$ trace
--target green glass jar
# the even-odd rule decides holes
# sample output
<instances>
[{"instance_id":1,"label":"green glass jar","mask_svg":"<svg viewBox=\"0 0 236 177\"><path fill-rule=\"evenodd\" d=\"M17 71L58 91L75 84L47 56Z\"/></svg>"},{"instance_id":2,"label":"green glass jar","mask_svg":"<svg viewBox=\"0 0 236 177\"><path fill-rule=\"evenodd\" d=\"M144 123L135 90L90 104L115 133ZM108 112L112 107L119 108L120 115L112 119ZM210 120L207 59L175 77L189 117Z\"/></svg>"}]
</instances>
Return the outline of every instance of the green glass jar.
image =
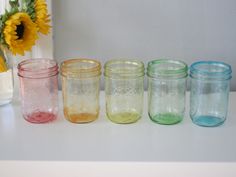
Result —
<instances>
[{"instance_id":1,"label":"green glass jar","mask_svg":"<svg viewBox=\"0 0 236 177\"><path fill-rule=\"evenodd\" d=\"M155 122L161 124L167 124L165 125L175 124L179 122L183 119L185 111L185 100L186 84L186 80L188 69L187 65L184 62L180 61L165 59L161 59L159 60L155 60L148 63L147 73L148 77L148 111L150 119Z\"/></svg>"},{"instance_id":2,"label":"green glass jar","mask_svg":"<svg viewBox=\"0 0 236 177\"><path fill-rule=\"evenodd\" d=\"M134 60L111 60L106 63L104 68L105 70L105 82L106 104L106 113L108 118L113 122L123 124L131 123L135 122L140 119L142 115L143 105L143 94L144 90L143 86L144 74L144 66L143 62L138 61Z\"/></svg>"}]
</instances>

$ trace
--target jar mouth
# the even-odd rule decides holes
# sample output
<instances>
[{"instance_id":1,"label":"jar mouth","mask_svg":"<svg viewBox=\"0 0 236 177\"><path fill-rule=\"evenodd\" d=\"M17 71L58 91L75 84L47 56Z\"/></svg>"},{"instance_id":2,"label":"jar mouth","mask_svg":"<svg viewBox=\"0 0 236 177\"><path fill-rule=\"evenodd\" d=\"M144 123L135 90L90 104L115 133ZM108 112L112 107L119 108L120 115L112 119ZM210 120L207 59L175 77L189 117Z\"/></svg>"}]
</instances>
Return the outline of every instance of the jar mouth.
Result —
<instances>
[{"instance_id":1,"label":"jar mouth","mask_svg":"<svg viewBox=\"0 0 236 177\"><path fill-rule=\"evenodd\" d=\"M164 59L159 59L151 61L148 64L147 71L147 75L150 77L156 78L160 77L171 78L183 78L188 76L188 68L187 64L183 62L178 60Z\"/></svg>"},{"instance_id":2,"label":"jar mouth","mask_svg":"<svg viewBox=\"0 0 236 177\"><path fill-rule=\"evenodd\" d=\"M140 61L136 60L117 59L116 59L115 60L111 60L105 63L104 70L105 70L104 75L108 77L118 78L123 77L121 78L128 77L140 77L144 76L144 63Z\"/></svg>"},{"instance_id":3,"label":"jar mouth","mask_svg":"<svg viewBox=\"0 0 236 177\"><path fill-rule=\"evenodd\" d=\"M58 74L58 65L56 61L52 59L38 58L34 58L36 59L27 59L19 63L17 67L18 69L18 74L20 77L33 78L40 78L49 77Z\"/></svg>"},{"instance_id":4,"label":"jar mouth","mask_svg":"<svg viewBox=\"0 0 236 177\"><path fill-rule=\"evenodd\" d=\"M232 70L230 65L223 62L215 61L200 61L193 63L190 67L190 76L193 78L198 77L207 79L206 78L224 79L231 79L232 75Z\"/></svg>"},{"instance_id":5,"label":"jar mouth","mask_svg":"<svg viewBox=\"0 0 236 177\"><path fill-rule=\"evenodd\" d=\"M80 58L78 59L72 59L66 60L61 63L61 74L62 76L79 77L91 77L100 76L101 74L101 64L99 61L91 59Z\"/></svg>"}]
</instances>

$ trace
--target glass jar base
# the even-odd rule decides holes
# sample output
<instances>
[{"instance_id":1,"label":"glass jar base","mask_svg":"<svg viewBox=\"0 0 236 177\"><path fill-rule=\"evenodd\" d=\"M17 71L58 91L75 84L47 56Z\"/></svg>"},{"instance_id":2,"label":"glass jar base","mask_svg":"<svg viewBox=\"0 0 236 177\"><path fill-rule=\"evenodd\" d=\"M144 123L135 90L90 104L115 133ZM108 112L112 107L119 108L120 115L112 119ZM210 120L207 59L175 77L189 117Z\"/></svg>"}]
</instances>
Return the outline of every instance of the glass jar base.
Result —
<instances>
[{"instance_id":1,"label":"glass jar base","mask_svg":"<svg viewBox=\"0 0 236 177\"><path fill-rule=\"evenodd\" d=\"M77 114L69 114L65 115L68 121L72 122L73 123L87 123L95 121L98 117L98 114L84 113L79 113Z\"/></svg>"},{"instance_id":2,"label":"glass jar base","mask_svg":"<svg viewBox=\"0 0 236 177\"><path fill-rule=\"evenodd\" d=\"M183 117L179 115L175 114L167 113L163 113L165 114L158 114L154 116L150 116L149 114L150 119L154 122L160 124L167 125L171 125L176 124L182 121Z\"/></svg>"},{"instance_id":3,"label":"glass jar base","mask_svg":"<svg viewBox=\"0 0 236 177\"><path fill-rule=\"evenodd\" d=\"M27 121L32 123L36 123L40 124L41 123L45 123L50 122L56 119L58 117L54 114L49 112L34 112L34 113L24 116Z\"/></svg>"},{"instance_id":4,"label":"glass jar base","mask_svg":"<svg viewBox=\"0 0 236 177\"><path fill-rule=\"evenodd\" d=\"M128 124L137 122L141 117L141 116L139 113L135 112L121 112L123 113L108 114L107 116L112 122L120 124Z\"/></svg>"},{"instance_id":5,"label":"glass jar base","mask_svg":"<svg viewBox=\"0 0 236 177\"><path fill-rule=\"evenodd\" d=\"M205 127L215 127L219 126L223 124L225 120L221 118L213 116L205 115L202 116L192 117L193 124L194 123L197 125Z\"/></svg>"}]
</instances>

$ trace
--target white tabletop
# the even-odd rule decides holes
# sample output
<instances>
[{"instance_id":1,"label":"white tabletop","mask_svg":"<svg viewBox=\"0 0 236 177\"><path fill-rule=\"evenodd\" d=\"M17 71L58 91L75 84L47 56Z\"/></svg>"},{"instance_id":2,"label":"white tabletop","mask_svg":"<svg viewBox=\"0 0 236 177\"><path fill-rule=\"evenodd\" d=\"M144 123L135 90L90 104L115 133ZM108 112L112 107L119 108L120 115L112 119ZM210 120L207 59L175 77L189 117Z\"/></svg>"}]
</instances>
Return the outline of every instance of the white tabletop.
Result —
<instances>
[{"instance_id":1,"label":"white tabletop","mask_svg":"<svg viewBox=\"0 0 236 177\"><path fill-rule=\"evenodd\" d=\"M26 121L22 117L19 103L14 103L0 107L0 164L7 166L8 162L16 163L24 161L27 162L41 162L50 163L48 162L67 163L78 162L81 164L90 162L91 164L98 163L107 165L108 161L110 165L115 163L124 164L135 164L139 163L144 164L151 163L164 164L168 163L175 164L189 164L193 163L222 164L223 166L228 163L236 167L236 120L235 116L236 112L235 106L236 102L236 92L231 92L228 117L225 123L221 126L213 128L208 128L200 127L192 123L189 117L189 95L187 98L186 115L183 121L179 124L167 126L154 123L149 119L147 112L147 101L145 96L143 117L137 123L124 125L111 123L105 116L105 111L104 92L101 92L101 107L100 116L96 121L86 124L73 124L64 119L62 109L61 96L60 99L60 113L58 119L52 123L44 124L33 124Z\"/></svg>"}]
</instances>

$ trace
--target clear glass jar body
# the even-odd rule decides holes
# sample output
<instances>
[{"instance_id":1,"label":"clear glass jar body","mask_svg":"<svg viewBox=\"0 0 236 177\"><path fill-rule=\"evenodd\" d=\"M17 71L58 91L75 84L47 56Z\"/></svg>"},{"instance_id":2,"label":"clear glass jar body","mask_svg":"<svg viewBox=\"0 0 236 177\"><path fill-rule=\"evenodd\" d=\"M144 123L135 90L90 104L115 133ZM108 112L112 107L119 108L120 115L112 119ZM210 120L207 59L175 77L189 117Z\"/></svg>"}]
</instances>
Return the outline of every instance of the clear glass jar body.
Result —
<instances>
[{"instance_id":1,"label":"clear glass jar body","mask_svg":"<svg viewBox=\"0 0 236 177\"><path fill-rule=\"evenodd\" d=\"M85 123L93 121L97 119L99 115L99 102L100 84L101 66L100 62L94 60L88 59L73 59L65 61L61 64L62 88L63 96L64 114L67 120L74 123Z\"/></svg>"},{"instance_id":2,"label":"clear glass jar body","mask_svg":"<svg viewBox=\"0 0 236 177\"><path fill-rule=\"evenodd\" d=\"M175 124L179 122L183 119L185 111L185 101L186 85L187 69L187 65L180 61L164 59L155 60L148 63L148 69L147 73L149 78L148 79L148 113L151 120L157 123L162 124L170 125L171 124Z\"/></svg>"},{"instance_id":3,"label":"clear glass jar body","mask_svg":"<svg viewBox=\"0 0 236 177\"><path fill-rule=\"evenodd\" d=\"M193 122L198 125L208 127L212 127L222 125L226 119L228 108L228 103L230 87L230 83L231 75L232 71L230 66L226 64L221 62L207 61L197 62L191 65L190 71L191 81L190 106L190 116Z\"/></svg>"},{"instance_id":4,"label":"clear glass jar body","mask_svg":"<svg viewBox=\"0 0 236 177\"><path fill-rule=\"evenodd\" d=\"M106 105L106 112L107 116L112 122L117 123L124 124L131 123L135 122L141 118L143 109L143 94L144 90L143 86L144 72L144 64L141 62L133 60L110 60L105 65L105 83Z\"/></svg>"},{"instance_id":5,"label":"clear glass jar body","mask_svg":"<svg viewBox=\"0 0 236 177\"><path fill-rule=\"evenodd\" d=\"M44 123L52 121L57 118L58 110L58 67L57 63L53 60L47 59L30 59L22 61L18 65L18 74L20 81L20 86L21 106L23 117L28 121L32 123Z\"/></svg>"}]
</instances>

